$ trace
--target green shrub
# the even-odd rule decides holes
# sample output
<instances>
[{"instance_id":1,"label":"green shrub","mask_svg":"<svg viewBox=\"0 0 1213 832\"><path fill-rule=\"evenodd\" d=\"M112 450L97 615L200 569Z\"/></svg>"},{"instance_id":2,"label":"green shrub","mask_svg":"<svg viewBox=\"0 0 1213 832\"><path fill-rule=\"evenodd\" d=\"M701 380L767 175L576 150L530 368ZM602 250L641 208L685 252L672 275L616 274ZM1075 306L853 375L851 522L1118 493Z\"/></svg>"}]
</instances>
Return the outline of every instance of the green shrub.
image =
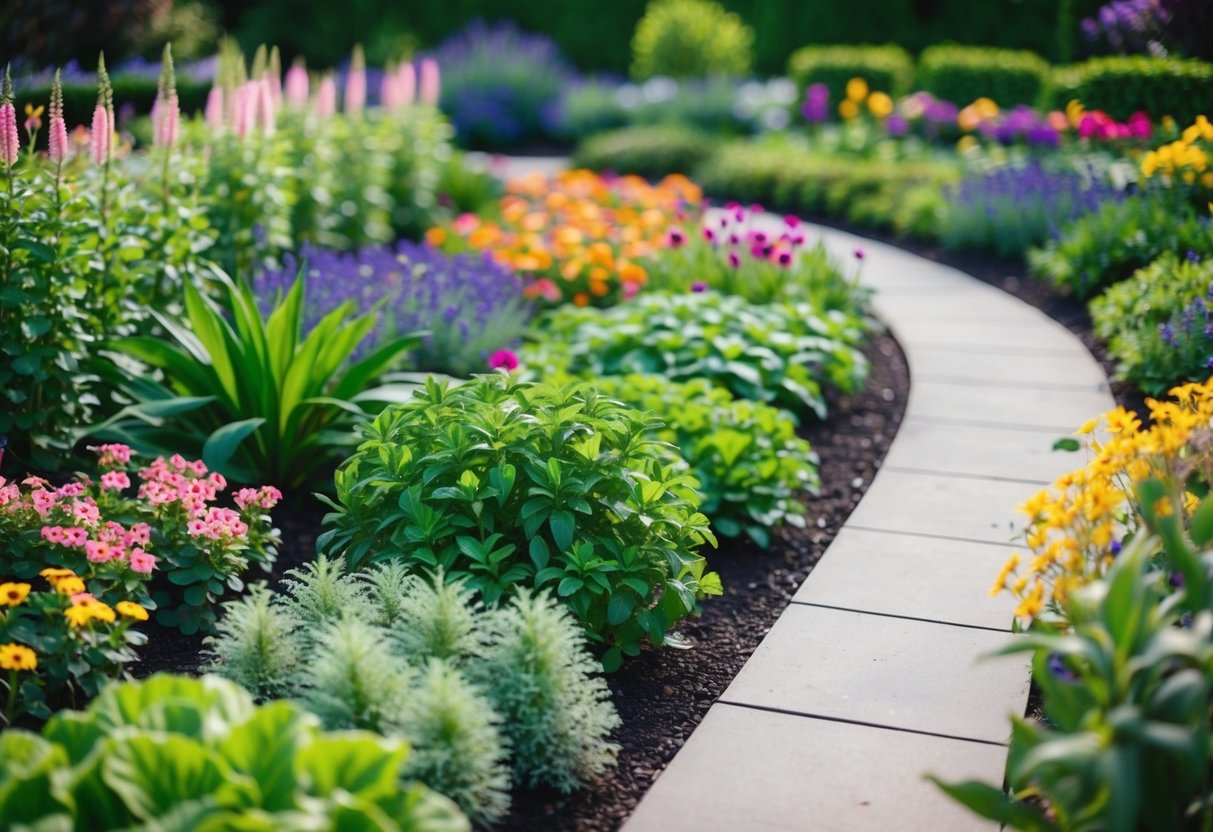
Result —
<instances>
[{"instance_id":1,"label":"green shrub","mask_svg":"<svg viewBox=\"0 0 1213 832\"><path fill-rule=\"evenodd\" d=\"M292 611L283 609L273 604L273 595L262 585L254 585L244 597L226 604L213 634L205 639L205 650L211 668L263 699L284 695L291 687L291 680L301 661L302 647L296 634L301 622Z\"/></svg>"},{"instance_id":2,"label":"green shrub","mask_svg":"<svg viewBox=\"0 0 1213 832\"><path fill-rule=\"evenodd\" d=\"M215 279L223 288L230 317L189 282L184 287L189 329L165 316L156 316L176 343L149 336L115 341L115 348L167 374L164 384L139 375L116 373L115 381L135 403L92 431L144 451L166 455L180 450L200 454L209 467L243 483L265 478L289 488L303 484L313 471L335 461L338 449L356 442L353 426L368 400L381 402L400 395L399 389L370 386L402 352L417 344L418 338L409 335L392 341L352 364L351 355L376 324L377 310L354 318L352 300L327 315L304 337L302 332L303 282L300 278L268 316L263 316L249 287L215 271Z\"/></svg>"},{"instance_id":3,"label":"green shrub","mask_svg":"<svg viewBox=\"0 0 1213 832\"><path fill-rule=\"evenodd\" d=\"M752 61L753 32L738 16L712 0L651 0L637 25L632 42L632 76L639 80L657 76L692 78L718 74L739 76L749 72Z\"/></svg>"},{"instance_id":4,"label":"green shrub","mask_svg":"<svg viewBox=\"0 0 1213 832\"><path fill-rule=\"evenodd\" d=\"M432 380L407 403L388 408L365 429L368 438L336 474L337 497L318 546L331 555L344 555L353 567L401 559L415 569L442 569L448 580L464 580L491 606L525 586L554 587L594 640L608 645L604 664L617 668L621 652L634 656L646 636L659 645L668 629L695 609L698 599L721 591L715 573L707 573L698 546L716 541L699 509L694 480L676 471L677 454L656 437L662 425L649 416L610 401L583 383L559 387L515 383L500 374L452 388Z\"/></svg>"},{"instance_id":5,"label":"green shrub","mask_svg":"<svg viewBox=\"0 0 1213 832\"><path fill-rule=\"evenodd\" d=\"M939 45L924 50L918 61L918 85L938 98L964 106L982 97L991 98L1004 109L1019 104L1033 105L1038 101L1050 68L1043 58L1029 51L949 45Z\"/></svg>"},{"instance_id":6,"label":"green shrub","mask_svg":"<svg viewBox=\"0 0 1213 832\"><path fill-rule=\"evenodd\" d=\"M690 126L672 124L630 127L589 137L577 147L572 160L574 166L600 170L610 170L623 174L635 174L656 179L672 173L688 173L709 158L718 142L708 134Z\"/></svg>"},{"instance_id":7,"label":"green shrub","mask_svg":"<svg viewBox=\"0 0 1213 832\"><path fill-rule=\"evenodd\" d=\"M1080 298L1087 298L1149 264L1164 253L1193 251L1203 257L1213 256L1213 223L1178 194L1170 191L1152 191L1107 204L1097 211L1079 218L1064 229L1059 237L1041 248L1030 250L1028 258L1032 273L1072 292Z\"/></svg>"},{"instance_id":8,"label":"green shrub","mask_svg":"<svg viewBox=\"0 0 1213 832\"><path fill-rule=\"evenodd\" d=\"M1138 56L1109 56L1055 69L1048 88L1048 102L1052 108L1063 108L1070 99L1078 99L1087 109L1099 109L1120 120L1126 119L1134 112L1143 111L1156 119L1169 115L1182 125L1190 124L1199 114L1208 114L1213 96L1213 65L1202 61Z\"/></svg>"},{"instance_id":9,"label":"green shrub","mask_svg":"<svg viewBox=\"0 0 1213 832\"><path fill-rule=\"evenodd\" d=\"M868 227L902 230L932 231L941 206L938 195L908 199L911 192L938 191L960 179L962 169L955 163L930 160L900 161L820 155L799 148L738 142L723 146L695 172L695 179L708 195L755 203L800 214L824 214Z\"/></svg>"},{"instance_id":10,"label":"green shrub","mask_svg":"<svg viewBox=\"0 0 1213 832\"><path fill-rule=\"evenodd\" d=\"M803 492L816 493L819 483L816 466L817 459L808 442L796 437L794 420L783 411L761 403L733 399L728 392L701 378L678 384L661 376L632 374L624 376L603 376L594 380L595 387L606 395L655 414L667 425L660 436L675 447L690 466L703 496L702 509L718 533L733 538L743 533L762 546L770 545L770 529L786 524L804 527L804 507L798 496Z\"/></svg>"},{"instance_id":11,"label":"green shrub","mask_svg":"<svg viewBox=\"0 0 1213 832\"><path fill-rule=\"evenodd\" d=\"M382 630L352 615L343 615L317 627L310 635L307 646L310 658L297 675L296 694L301 703L331 729L364 729L383 734L393 730L400 711L410 694L412 671L408 665L394 658L390 643Z\"/></svg>"},{"instance_id":12,"label":"green shrub","mask_svg":"<svg viewBox=\"0 0 1213 832\"><path fill-rule=\"evenodd\" d=\"M1096 335L1108 342L1108 351L1118 363L1118 374L1148 394L1157 395L1184 381L1204 381L1209 375L1213 344L1209 305L1213 303L1213 259L1195 261L1167 253L1146 267L1136 272L1128 279L1109 288L1105 294L1092 300L1089 306Z\"/></svg>"},{"instance_id":13,"label":"green shrub","mask_svg":"<svg viewBox=\"0 0 1213 832\"><path fill-rule=\"evenodd\" d=\"M209 829L371 828L407 832L465 832L470 826L452 802L403 778L409 752L405 743L361 732L331 734L320 731L316 719L288 701L256 707L247 693L229 681L213 677L198 679L160 674L143 681L109 685L84 712L63 711L51 720L39 735L15 729L0 733L0 817L19 828L115 830L135 827Z\"/></svg>"},{"instance_id":14,"label":"green shrub","mask_svg":"<svg viewBox=\"0 0 1213 832\"><path fill-rule=\"evenodd\" d=\"M863 78L872 90L885 92L897 96L908 92L914 77L913 59L903 48L891 44L883 46L807 46L793 53L788 61L788 74L796 83L802 98L805 88L814 83L824 83L830 91L830 101L835 105L844 99L847 82L853 78Z\"/></svg>"},{"instance_id":15,"label":"green shrub","mask_svg":"<svg viewBox=\"0 0 1213 832\"><path fill-rule=\"evenodd\" d=\"M594 379L607 375L658 374L677 382L702 378L740 398L779 405L797 414L812 413L823 420L826 416L825 386L845 392L857 392L867 377L868 363L859 348L866 334L866 320L853 310L823 310L807 303L751 304L739 297L706 292L688 294L646 293L628 303L605 310L562 306L543 319L544 341L523 351L521 362L540 371L559 369Z\"/></svg>"},{"instance_id":16,"label":"green shrub","mask_svg":"<svg viewBox=\"0 0 1213 832\"><path fill-rule=\"evenodd\" d=\"M515 781L525 786L549 785L568 793L612 765L618 748L603 739L620 725L604 680L593 675L594 665L586 653L584 640L572 617L542 593L522 591L510 603L494 612L489 620L492 644L478 675L488 687L514 755Z\"/></svg>"}]
</instances>

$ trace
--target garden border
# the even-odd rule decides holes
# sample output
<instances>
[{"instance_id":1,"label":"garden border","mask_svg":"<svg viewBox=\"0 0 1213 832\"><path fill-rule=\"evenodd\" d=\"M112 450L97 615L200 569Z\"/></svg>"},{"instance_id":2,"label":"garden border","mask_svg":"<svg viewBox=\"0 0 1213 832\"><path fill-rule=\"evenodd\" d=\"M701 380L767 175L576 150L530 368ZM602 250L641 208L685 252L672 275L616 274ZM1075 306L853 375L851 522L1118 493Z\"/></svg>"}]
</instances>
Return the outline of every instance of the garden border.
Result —
<instances>
[{"instance_id":1,"label":"garden border","mask_svg":"<svg viewBox=\"0 0 1213 832\"><path fill-rule=\"evenodd\" d=\"M986 593L1018 530L1014 506L1073 465L1072 459L1051 452L1053 440L1114 405L1104 372L1079 339L1037 309L960 271L846 232L810 226L838 256L862 258L865 283L878 291L873 306L905 351L912 378L905 419L875 481L815 569L755 653L642 801L624 830L828 829L927 828L935 830L989 828L922 778L929 771L948 779L1002 780L1009 713L1022 713L1030 684L1023 658L976 661L1008 640L1013 602Z\"/></svg>"}]
</instances>

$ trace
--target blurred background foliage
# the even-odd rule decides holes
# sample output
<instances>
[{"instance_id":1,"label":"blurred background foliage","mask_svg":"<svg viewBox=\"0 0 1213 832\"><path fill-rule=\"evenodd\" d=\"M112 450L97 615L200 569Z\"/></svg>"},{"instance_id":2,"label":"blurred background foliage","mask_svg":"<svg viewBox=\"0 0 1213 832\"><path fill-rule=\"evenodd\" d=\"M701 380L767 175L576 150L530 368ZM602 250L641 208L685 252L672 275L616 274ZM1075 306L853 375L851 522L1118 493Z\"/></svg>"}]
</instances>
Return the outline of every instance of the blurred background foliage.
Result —
<instances>
[{"instance_id":1,"label":"blurred background foliage","mask_svg":"<svg viewBox=\"0 0 1213 832\"><path fill-rule=\"evenodd\" d=\"M397 3L383 0L159 0L5 0L0 5L0 57L40 67L93 56L103 47L113 63L131 57L154 55L168 39L181 59L206 54L222 31L233 32L248 51L264 41L279 44L286 60L301 54L315 67L335 66L347 56L355 43L364 44L369 63L380 64L414 50L432 48L473 19L513 20L524 29L549 34L579 70L625 73L630 65L632 36L647 0L406 0ZM761 73L782 73L793 50L809 44L848 43L897 43L916 53L934 43L949 41L1033 50L1055 63L1081 57L1086 49L1079 30L1080 20L1099 9L1100 0L850 0L845 4L820 0L726 0L722 3L754 30L754 68ZM1208 0L1188 0L1197 6Z\"/></svg>"}]
</instances>

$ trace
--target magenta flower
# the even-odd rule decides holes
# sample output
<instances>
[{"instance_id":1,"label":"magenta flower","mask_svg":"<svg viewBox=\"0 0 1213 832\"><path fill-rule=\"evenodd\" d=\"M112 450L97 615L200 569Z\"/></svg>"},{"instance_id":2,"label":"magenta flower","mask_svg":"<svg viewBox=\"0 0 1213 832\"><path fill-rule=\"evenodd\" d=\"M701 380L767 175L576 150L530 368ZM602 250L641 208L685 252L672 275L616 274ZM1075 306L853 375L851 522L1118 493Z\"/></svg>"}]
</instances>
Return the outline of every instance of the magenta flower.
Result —
<instances>
[{"instance_id":1,"label":"magenta flower","mask_svg":"<svg viewBox=\"0 0 1213 832\"><path fill-rule=\"evenodd\" d=\"M864 249L860 248L856 248L853 253L855 258L861 261L866 257Z\"/></svg>"},{"instance_id":2,"label":"magenta flower","mask_svg":"<svg viewBox=\"0 0 1213 832\"><path fill-rule=\"evenodd\" d=\"M669 248L680 248L686 241L686 237L681 229L673 228L668 232L666 243Z\"/></svg>"},{"instance_id":3,"label":"magenta flower","mask_svg":"<svg viewBox=\"0 0 1213 832\"><path fill-rule=\"evenodd\" d=\"M728 261L730 265L733 269L739 268L740 264L740 259L736 252L730 252L728 256Z\"/></svg>"},{"instance_id":4,"label":"magenta flower","mask_svg":"<svg viewBox=\"0 0 1213 832\"><path fill-rule=\"evenodd\" d=\"M708 284L702 281L697 281L691 284L691 291L694 293L702 293L708 291Z\"/></svg>"},{"instance_id":5,"label":"magenta flower","mask_svg":"<svg viewBox=\"0 0 1213 832\"><path fill-rule=\"evenodd\" d=\"M505 369L507 372L516 369L519 365L519 360L517 356L513 351L506 349L502 349L491 354L488 360L488 365L490 369Z\"/></svg>"}]
</instances>

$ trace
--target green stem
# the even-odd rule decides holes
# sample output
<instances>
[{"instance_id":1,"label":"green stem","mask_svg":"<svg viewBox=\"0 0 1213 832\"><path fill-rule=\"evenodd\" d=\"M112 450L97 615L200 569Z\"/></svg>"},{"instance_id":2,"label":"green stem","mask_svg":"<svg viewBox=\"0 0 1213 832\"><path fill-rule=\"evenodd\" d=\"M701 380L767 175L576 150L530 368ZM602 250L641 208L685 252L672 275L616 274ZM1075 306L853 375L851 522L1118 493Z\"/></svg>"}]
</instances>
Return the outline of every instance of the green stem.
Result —
<instances>
[{"instance_id":1,"label":"green stem","mask_svg":"<svg viewBox=\"0 0 1213 832\"><path fill-rule=\"evenodd\" d=\"M15 714L17 683L17 670L10 670L8 678L8 695L7 704L4 713L1 715L6 726L10 725Z\"/></svg>"}]
</instances>

